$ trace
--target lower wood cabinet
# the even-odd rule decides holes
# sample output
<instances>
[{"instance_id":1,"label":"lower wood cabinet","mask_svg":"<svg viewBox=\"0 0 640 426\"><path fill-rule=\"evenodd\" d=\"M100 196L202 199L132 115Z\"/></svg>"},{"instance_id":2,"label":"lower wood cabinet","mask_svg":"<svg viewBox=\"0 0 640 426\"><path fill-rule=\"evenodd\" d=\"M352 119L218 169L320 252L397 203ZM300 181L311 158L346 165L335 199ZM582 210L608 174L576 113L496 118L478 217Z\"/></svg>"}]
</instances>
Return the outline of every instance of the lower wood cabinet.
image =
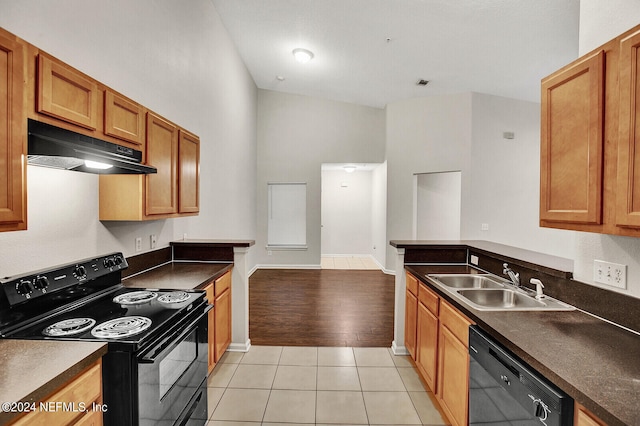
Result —
<instances>
[{"instance_id":1,"label":"lower wood cabinet","mask_svg":"<svg viewBox=\"0 0 640 426\"><path fill-rule=\"evenodd\" d=\"M417 292L418 280L410 274L406 273L406 280L405 311L405 345L412 359L416 360L417 319L417 309L418 305Z\"/></svg>"},{"instance_id":2,"label":"lower wood cabinet","mask_svg":"<svg viewBox=\"0 0 640 426\"><path fill-rule=\"evenodd\" d=\"M434 394L449 422L455 426L467 425L468 415L469 365L468 344L468 328L474 323L412 275L407 272L407 302L405 316L405 335L415 329L416 335L415 362L420 375ZM406 312L413 308L409 283L419 283L415 305L416 315L416 325L411 324L412 314ZM405 344L408 348L409 338L405 337Z\"/></svg>"},{"instance_id":3,"label":"lower wood cabinet","mask_svg":"<svg viewBox=\"0 0 640 426\"><path fill-rule=\"evenodd\" d=\"M440 300L437 294L421 283L418 287L418 297L419 301L417 309L417 344L416 365L430 389L435 393L437 381L438 342L439 328L439 321L438 317Z\"/></svg>"},{"instance_id":4,"label":"lower wood cabinet","mask_svg":"<svg viewBox=\"0 0 640 426\"><path fill-rule=\"evenodd\" d=\"M584 407L578 403L575 403L574 410L574 426L605 426L607 425Z\"/></svg>"},{"instance_id":5,"label":"lower wood cabinet","mask_svg":"<svg viewBox=\"0 0 640 426\"><path fill-rule=\"evenodd\" d=\"M35 403L51 406L50 412L40 408L40 404L36 406L36 410L19 418L18 420L11 424L16 426L51 425L92 425L101 426L103 422L102 411L92 409L94 404L102 404L102 363L101 359L86 369L72 380L43 401ZM75 408L75 410L56 408L56 404L64 403L66 406ZM77 411L84 406L85 412Z\"/></svg>"},{"instance_id":6,"label":"lower wood cabinet","mask_svg":"<svg viewBox=\"0 0 640 426\"><path fill-rule=\"evenodd\" d=\"M207 298L210 304L212 303L215 307L209 312L208 322L209 346L208 371L211 372L226 350L231 342L231 327L232 323L231 318L231 270L217 279L210 283L204 288L207 293Z\"/></svg>"},{"instance_id":7,"label":"lower wood cabinet","mask_svg":"<svg viewBox=\"0 0 640 426\"><path fill-rule=\"evenodd\" d=\"M468 329L472 322L445 301L441 300L441 304L438 349L438 374L436 398L440 403L441 407L453 425L466 425L468 420L469 359L468 348Z\"/></svg>"}]
</instances>

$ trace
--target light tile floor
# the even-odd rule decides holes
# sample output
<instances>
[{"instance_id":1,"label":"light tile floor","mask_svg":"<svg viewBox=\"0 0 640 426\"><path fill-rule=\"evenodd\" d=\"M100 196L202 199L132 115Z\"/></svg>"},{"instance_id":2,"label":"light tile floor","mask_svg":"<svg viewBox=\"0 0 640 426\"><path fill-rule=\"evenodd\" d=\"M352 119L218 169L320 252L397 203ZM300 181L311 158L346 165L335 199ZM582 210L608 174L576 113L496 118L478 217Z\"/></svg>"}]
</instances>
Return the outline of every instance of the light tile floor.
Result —
<instances>
[{"instance_id":1,"label":"light tile floor","mask_svg":"<svg viewBox=\"0 0 640 426\"><path fill-rule=\"evenodd\" d=\"M227 352L209 377L208 386L209 426L246 426L287 424L362 425L445 425L442 416L434 406L417 373L407 357L394 356L388 348L294 347L252 346L247 353Z\"/></svg>"},{"instance_id":2,"label":"light tile floor","mask_svg":"<svg viewBox=\"0 0 640 426\"><path fill-rule=\"evenodd\" d=\"M343 269L366 270L379 270L380 268L371 257L345 256L321 256L321 269Z\"/></svg>"}]
</instances>

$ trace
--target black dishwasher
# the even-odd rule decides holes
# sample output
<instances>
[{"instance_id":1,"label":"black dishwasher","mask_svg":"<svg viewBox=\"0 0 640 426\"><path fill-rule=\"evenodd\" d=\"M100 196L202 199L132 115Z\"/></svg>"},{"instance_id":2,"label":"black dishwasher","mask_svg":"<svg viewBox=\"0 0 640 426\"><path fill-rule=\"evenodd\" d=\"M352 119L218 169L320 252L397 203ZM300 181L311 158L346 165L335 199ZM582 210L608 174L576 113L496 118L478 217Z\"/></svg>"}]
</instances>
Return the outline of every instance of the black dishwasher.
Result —
<instances>
[{"instance_id":1,"label":"black dishwasher","mask_svg":"<svg viewBox=\"0 0 640 426\"><path fill-rule=\"evenodd\" d=\"M469 425L478 425L561 426L573 424L573 399L548 381L541 375L495 341L477 326L471 326L469 332L470 374L469 387Z\"/></svg>"}]
</instances>

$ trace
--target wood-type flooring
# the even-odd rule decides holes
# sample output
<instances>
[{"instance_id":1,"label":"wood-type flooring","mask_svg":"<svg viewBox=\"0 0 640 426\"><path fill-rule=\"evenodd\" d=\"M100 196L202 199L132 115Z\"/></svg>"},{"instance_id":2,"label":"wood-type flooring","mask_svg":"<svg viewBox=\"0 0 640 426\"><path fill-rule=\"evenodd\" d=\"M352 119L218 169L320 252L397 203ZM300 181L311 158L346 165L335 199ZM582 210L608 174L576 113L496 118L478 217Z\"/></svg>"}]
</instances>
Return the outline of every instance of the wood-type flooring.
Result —
<instances>
[{"instance_id":1,"label":"wood-type flooring","mask_svg":"<svg viewBox=\"0 0 640 426\"><path fill-rule=\"evenodd\" d=\"M394 303L394 277L379 271L349 270L277 270L263 269L255 272L249 279L249 336L253 345L298 346L390 347L393 339Z\"/></svg>"}]
</instances>

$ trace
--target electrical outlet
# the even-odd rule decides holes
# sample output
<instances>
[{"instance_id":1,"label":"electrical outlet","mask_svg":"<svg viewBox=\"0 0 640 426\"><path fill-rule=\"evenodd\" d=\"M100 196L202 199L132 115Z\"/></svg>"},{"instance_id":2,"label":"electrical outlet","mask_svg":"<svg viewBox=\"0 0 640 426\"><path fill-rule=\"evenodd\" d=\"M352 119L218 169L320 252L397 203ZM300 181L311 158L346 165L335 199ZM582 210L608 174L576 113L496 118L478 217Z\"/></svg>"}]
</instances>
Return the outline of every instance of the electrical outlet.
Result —
<instances>
[{"instance_id":1,"label":"electrical outlet","mask_svg":"<svg viewBox=\"0 0 640 426\"><path fill-rule=\"evenodd\" d=\"M471 255L470 258L470 263L473 265L478 266L479 259L478 256L474 255Z\"/></svg>"},{"instance_id":2,"label":"electrical outlet","mask_svg":"<svg viewBox=\"0 0 640 426\"><path fill-rule=\"evenodd\" d=\"M138 252L142 251L142 238L140 237L136 237L135 242L135 251Z\"/></svg>"},{"instance_id":3,"label":"electrical outlet","mask_svg":"<svg viewBox=\"0 0 640 426\"><path fill-rule=\"evenodd\" d=\"M619 288L626 289L626 265L613 263L599 260L594 260L594 282Z\"/></svg>"},{"instance_id":4,"label":"electrical outlet","mask_svg":"<svg viewBox=\"0 0 640 426\"><path fill-rule=\"evenodd\" d=\"M150 247L151 249L155 249L157 245L157 239L155 234L151 234L150 237Z\"/></svg>"}]
</instances>

